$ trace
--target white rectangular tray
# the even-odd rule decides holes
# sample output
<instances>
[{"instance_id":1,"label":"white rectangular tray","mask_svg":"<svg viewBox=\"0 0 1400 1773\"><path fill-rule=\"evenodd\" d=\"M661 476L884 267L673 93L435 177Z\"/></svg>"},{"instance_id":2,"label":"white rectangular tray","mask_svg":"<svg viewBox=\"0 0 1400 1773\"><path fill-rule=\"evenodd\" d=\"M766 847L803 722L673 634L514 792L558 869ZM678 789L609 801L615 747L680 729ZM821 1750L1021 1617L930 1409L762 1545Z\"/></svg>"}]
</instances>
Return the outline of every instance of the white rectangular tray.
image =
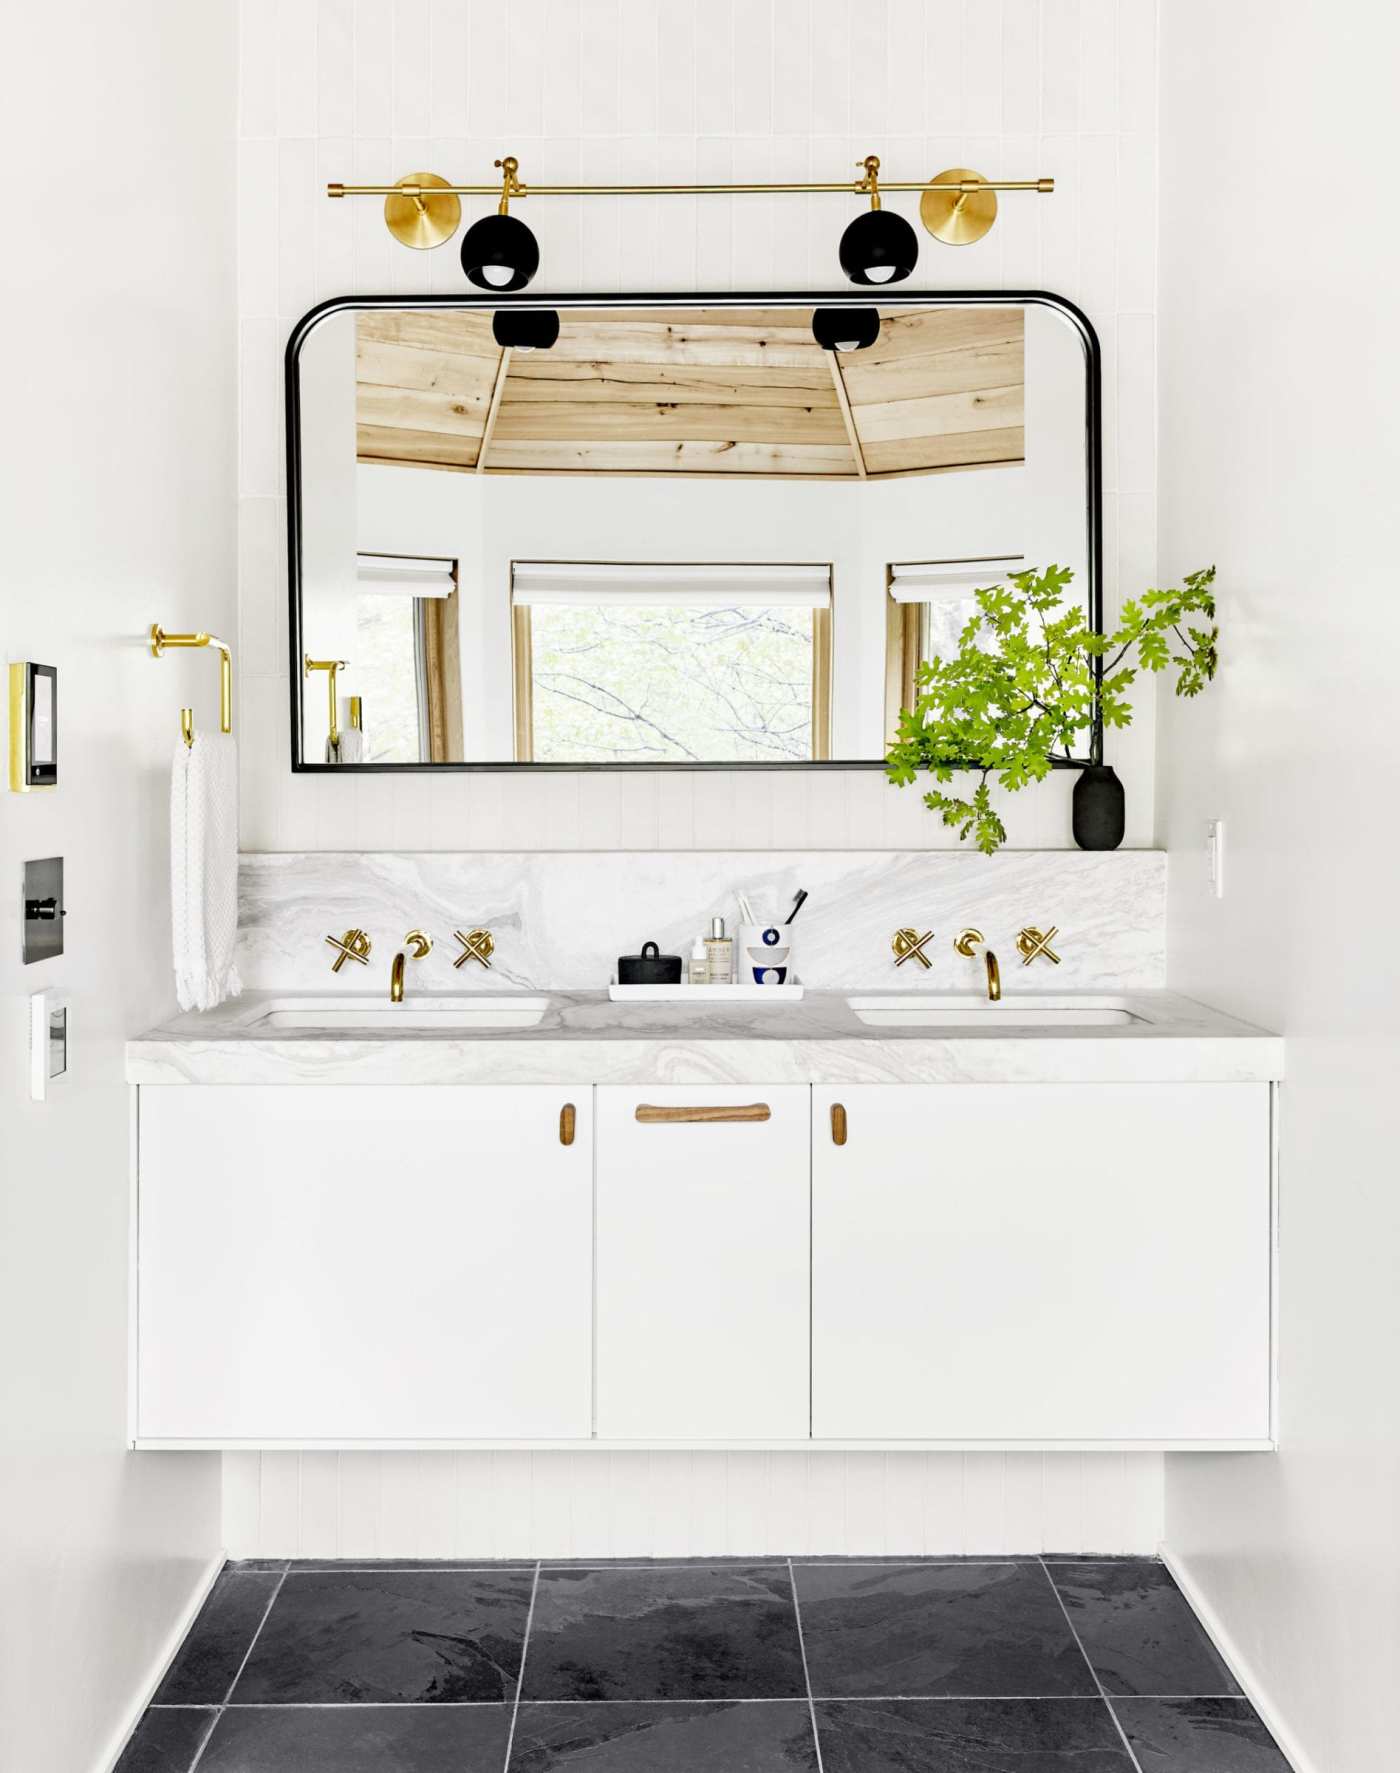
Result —
<instances>
[{"instance_id":1,"label":"white rectangular tray","mask_svg":"<svg viewBox=\"0 0 1400 1773\"><path fill-rule=\"evenodd\" d=\"M804 997L804 986L800 983L777 985L736 984L728 985L624 985L613 982L609 985L609 1000L621 1002L687 1003L700 1007L710 1004L730 1002L754 1003L799 1001Z\"/></svg>"}]
</instances>

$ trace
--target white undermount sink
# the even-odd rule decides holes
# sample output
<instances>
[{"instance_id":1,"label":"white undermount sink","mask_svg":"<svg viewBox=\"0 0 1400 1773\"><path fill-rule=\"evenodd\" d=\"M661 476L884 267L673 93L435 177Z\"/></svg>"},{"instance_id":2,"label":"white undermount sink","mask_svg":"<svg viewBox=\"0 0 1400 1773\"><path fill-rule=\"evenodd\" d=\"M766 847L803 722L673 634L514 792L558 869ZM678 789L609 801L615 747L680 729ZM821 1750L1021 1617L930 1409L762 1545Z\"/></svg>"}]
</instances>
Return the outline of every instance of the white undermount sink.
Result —
<instances>
[{"instance_id":1,"label":"white undermount sink","mask_svg":"<svg viewBox=\"0 0 1400 1773\"><path fill-rule=\"evenodd\" d=\"M250 1026L268 1030L342 1031L369 1030L490 1030L531 1028L541 1021L550 1001L541 995L482 995L437 999L418 997L396 1005L379 998L340 998L273 1005Z\"/></svg>"},{"instance_id":2,"label":"white undermount sink","mask_svg":"<svg viewBox=\"0 0 1400 1773\"><path fill-rule=\"evenodd\" d=\"M1148 1019L1136 1014L1115 997L1075 997L1039 996L1005 997L997 1002L967 994L909 993L874 996L851 996L846 1001L861 1021L871 1026L900 1027L959 1028L990 1032L1002 1029L1088 1028L1145 1025Z\"/></svg>"}]
</instances>

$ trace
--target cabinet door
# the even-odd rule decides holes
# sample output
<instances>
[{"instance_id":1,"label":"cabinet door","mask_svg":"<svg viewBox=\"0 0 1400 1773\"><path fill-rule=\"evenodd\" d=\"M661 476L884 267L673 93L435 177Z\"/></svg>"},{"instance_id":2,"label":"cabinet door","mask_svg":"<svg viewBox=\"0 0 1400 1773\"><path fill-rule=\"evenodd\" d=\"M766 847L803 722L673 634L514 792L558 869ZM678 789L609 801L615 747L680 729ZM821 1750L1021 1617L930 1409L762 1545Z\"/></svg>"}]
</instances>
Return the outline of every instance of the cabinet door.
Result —
<instances>
[{"instance_id":1,"label":"cabinet door","mask_svg":"<svg viewBox=\"0 0 1400 1773\"><path fill-rule=\"evenodd\" d=\"M139 1433L142 1438L248 1440L587 1437L591 1412L591 1091L570 1087L344 1086L169 1086L140 1090L139 1261ZM574 1142L561 1143L560 1110L567 1101L577 1107Z\"/></svg>"},{"instance_id":2,"label":"cabinet door","mask_svg":"<svg viewBox=\"0 0 1400 1773\"><path fill-rule=\"evenodd\" d=\"M813 1432L817 1436L1024 1440L1265 1440L1270 1432L1270 1140L1267 1084L1042 1085L819 1088L814 1091L813 1232ZM834 1143L829 1110L846 1108L847 1143Z\"/></svg>"},{"instance_id":3,"label":"cabinet door","mask_svg":"<svg viewBox=\"0 0 1400 1773\"><path fill-rule=\"evenodd\" d=\"M597 1431L600 1438L651 1439L806 1438L809 1432L810 1091L804 1086L601 1089L597 1090Z\"/></svg>"}]
</instances>

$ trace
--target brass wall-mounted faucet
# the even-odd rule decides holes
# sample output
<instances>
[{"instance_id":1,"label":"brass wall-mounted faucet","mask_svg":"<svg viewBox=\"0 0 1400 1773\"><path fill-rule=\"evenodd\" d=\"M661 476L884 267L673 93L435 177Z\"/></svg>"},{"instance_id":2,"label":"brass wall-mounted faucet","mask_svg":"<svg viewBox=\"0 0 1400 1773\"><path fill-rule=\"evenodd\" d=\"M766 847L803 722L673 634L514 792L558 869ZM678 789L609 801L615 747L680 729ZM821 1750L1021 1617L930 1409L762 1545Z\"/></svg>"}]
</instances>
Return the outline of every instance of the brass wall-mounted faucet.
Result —
<instances>
[{"instance_id":1,"label":"brass wall-mounted faucet","mask_svg":"<svg viewBox=\"0 0 1400 1773\"><path fill-rule=\"evenodd\" d=\"M332 964L332 971L338 973L348 959L366 966L373 946L370 937L364 930L356 928L347 930L339 937L327 935L324 941L337 951L337 958Z\"/></svg>"},{"instance_id":2,"label":"brass wall-mounted faucet","mask_svg":"<svg viewBox=\"0 0 1400 1773\"><path fill-rule=\"evenodd\" d=\"M933 930L927 930L920 935L912 926L896 930L890 945L896 957L894 964L897 968L912 957L926 970L933 965L924 950L925 944L932 940Z\"/></svg>"},{"instance_id":3,"label":"brass wall-mounted faucet","mask_svg":"<svg viewBox=\"0 0 1400 1773\"><path fill-rule=\"evenodd\" d=\"M1027 966L1038 957L1044 957L1056 965L1060 965L1060 957L1050 946L1050 940L1058 935L1057 927L1052 925L1044 933L1034 926L1027 926L1018 933L1016 944L1023 966Z\"/></svg>"},{"instance_id":4,"label":"brass wall-mounted faucet","mask_svg":"<svg viewBox=\"0 0 1400 1773\"><path fill-rule=\"evenodd\" d=\"M468 959L476 959L484 968L491 969L491 957L494 952L494 940L490 931L482 928L475 928L467 932L454 931L455 938L463 947L463 952L454 959L453 966L459 970Z\"/></svg>"},{"instance_id":5,"label":"brass wall-mounted faucet","mask_svg":"<svg viewBox=\"0 0 1400 1773\"><path fill-rule=\"evenodd\" d=\"M965 928L954 940L955 950L964 957L974 958L978 947L983 946L988 1000L995 1003L1001 999L1001 984L999 964L995 953L985 945L985 936L976 928Z\"/></svg>"},{"instance_id":6,"label":"brass wall-mounted faucet","mask_svg":"<svg viewBox=\"0 0 1400 1773\"><path fill-rule=\"evenodd\" d=\"M404 994L404 979L407 956L402 949L394 957L391 967L390 996L392 1003L402 1003ZM415 959L425 958L432 948L431 938L421 930L414 929L404 939L406 948L411 950Z\"/></svg>"}]
</instances>

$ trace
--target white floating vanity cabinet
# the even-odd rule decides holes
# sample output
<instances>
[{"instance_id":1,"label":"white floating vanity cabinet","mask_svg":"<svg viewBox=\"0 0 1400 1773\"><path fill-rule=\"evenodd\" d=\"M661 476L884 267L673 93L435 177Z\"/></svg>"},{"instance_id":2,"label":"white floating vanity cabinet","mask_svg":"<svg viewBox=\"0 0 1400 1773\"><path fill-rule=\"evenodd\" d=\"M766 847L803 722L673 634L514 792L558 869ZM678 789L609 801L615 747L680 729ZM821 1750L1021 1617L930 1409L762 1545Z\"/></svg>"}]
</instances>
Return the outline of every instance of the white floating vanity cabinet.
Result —
<instances>
[{"instance_id":1,"label":"white floating vanity cabinet","mask_svg":"<svg viewBox=\"0 0 1400 1773\"><path fill-rule=\"evenodd\" d=\"M1253 1082L674 1086L486 1085L156 1085L139 1090L134 1441L139 1446L753 1445L1265 1448L1271 1441L1271 1086ZM844 1109L844 1144L833 1136L834 1107Z\"/></svg>"}]
</instances>

